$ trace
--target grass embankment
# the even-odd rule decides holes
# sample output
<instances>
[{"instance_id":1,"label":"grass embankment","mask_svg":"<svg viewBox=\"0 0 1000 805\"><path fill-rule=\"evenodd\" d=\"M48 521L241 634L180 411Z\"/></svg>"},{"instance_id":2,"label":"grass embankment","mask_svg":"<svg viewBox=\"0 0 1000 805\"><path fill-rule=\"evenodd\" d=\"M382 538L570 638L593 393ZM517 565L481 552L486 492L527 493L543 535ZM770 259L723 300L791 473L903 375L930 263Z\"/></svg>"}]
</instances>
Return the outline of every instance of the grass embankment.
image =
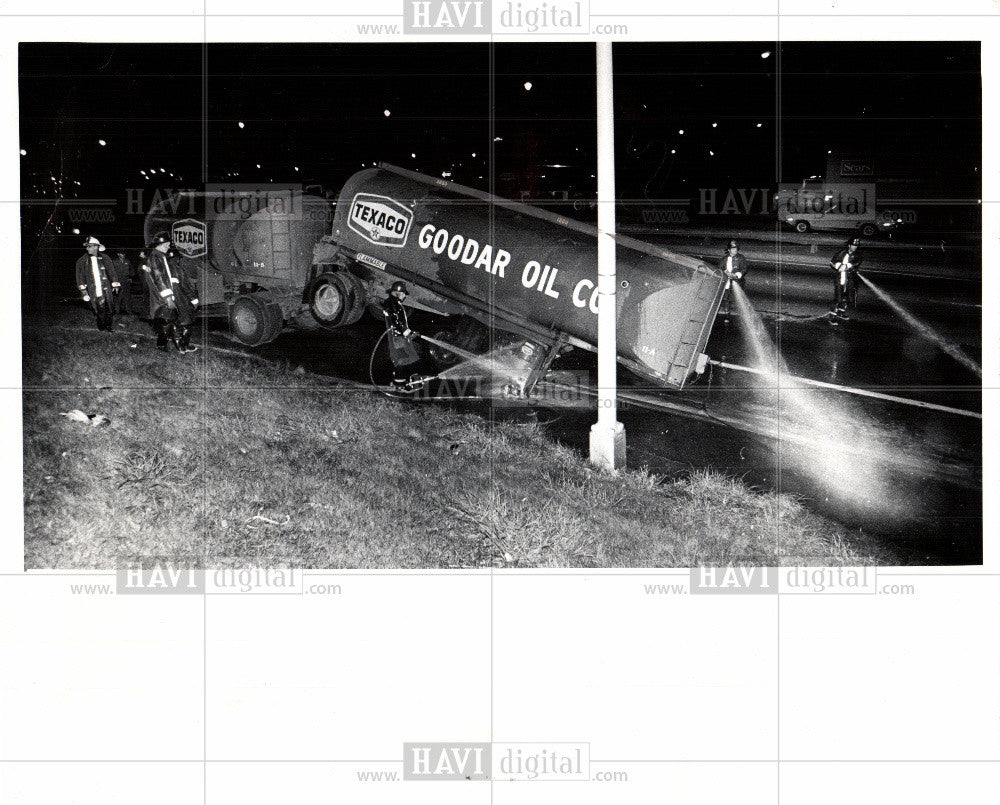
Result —
<instances>
[{"instance_id":1,"label":"grass embankment","mask_svg":"<svg viewBox=\"0 0 1000 805\"><path fill-rule=\"evenodd\" d=\"M189 356L156 352L149 337L99 333L83 312L64 318L59 328L40 325L25 331L24 460L26 567L107 568L142 559L194 560L212 566L289 566L315 568L586 567L654 567L708 564L893 564L898 558L878 543L812 513L790 496L755 491L737 480L703 471L667 481L639 470L613 476L592 470L581 455L551 442L538 426L496 423L430 405L393 401L369 390L345 386L283 366L206 349ZM71 409L108 415L110 424L95 428L58 415ZM127 320L129 331L145 330L143 323Z\"/></svg>"}]
</instances>

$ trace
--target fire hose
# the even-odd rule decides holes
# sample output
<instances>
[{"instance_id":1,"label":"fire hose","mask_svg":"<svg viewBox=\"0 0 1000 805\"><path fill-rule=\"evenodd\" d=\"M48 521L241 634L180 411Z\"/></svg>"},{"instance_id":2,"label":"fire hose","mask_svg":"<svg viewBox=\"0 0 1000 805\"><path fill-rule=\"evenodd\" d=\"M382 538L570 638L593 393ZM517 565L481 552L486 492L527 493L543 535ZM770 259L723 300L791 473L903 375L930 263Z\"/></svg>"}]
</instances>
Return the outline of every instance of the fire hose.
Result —
<instances>
[{"instance_id":1,"label":"fire hose","mask_svg":"<svg viewBox=\"0 0 1000 805\"><path fill-rule=\"evenodd\" d=\"M911 406L923 408L963 416L982 419L982 414L978 412L896 396L861 388L851 387L790 375L782 376L790 381L789 388L794 388L796 384L800 384L833 390L849 394L868 397ZM775 377L779 379L778 389L780 390L780 376L766 370L710 359L707 363L722 368L736 370L763 376Z\"/></svg>"}]
</instances>

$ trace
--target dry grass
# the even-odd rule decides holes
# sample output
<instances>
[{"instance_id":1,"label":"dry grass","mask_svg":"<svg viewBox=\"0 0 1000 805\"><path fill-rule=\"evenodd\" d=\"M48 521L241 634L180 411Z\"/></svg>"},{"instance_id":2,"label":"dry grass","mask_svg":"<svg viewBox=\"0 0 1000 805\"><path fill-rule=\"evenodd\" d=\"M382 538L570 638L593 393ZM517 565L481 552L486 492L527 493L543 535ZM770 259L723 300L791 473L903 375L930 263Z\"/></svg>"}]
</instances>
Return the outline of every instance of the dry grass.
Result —
<instances>
[{"instance_id":1,"label":"dry grass","mask_svg":"<svg viewBox=\"0 0 1000 805\"><path fill-rule=\"evenodd\" d=\"M184 357L156 352L148 339L98 333L81 317L67 322L72 329L37 328L25 334L24 452L26 565L31 568L108 568L139 559L178 558L212 567L289 566L309 568L672 567L706 564L894 564L899 558L872 541L811 513L792 497L755 491L737 480L703 471L670 481L637 470L613 477L591 469L581 456L548 440L540 427L488 422L475 416L392 401L368 390L341 386L273 364L206 351ZM71 408L108 414L110 426L92 429L57 415Z\"/></svg>"}]
</instances>

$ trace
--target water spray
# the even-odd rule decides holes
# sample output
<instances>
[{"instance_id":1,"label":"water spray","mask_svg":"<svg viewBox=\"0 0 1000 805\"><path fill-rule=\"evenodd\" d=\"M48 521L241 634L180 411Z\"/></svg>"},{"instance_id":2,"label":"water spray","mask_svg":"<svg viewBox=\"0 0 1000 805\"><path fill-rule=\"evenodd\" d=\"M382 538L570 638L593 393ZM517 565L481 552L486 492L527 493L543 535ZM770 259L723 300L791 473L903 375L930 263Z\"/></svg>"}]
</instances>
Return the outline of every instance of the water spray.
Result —
<instances>
[{"instance_id":1,"label":"water spray","mask_svg":"<svg viewBox=\"0 0 1000 805\"><path fill-rule=\"evenodd\" d=\"M497 359L488 355L477 355L445 342L430 336L418 334L419 338L444 349L454 354L463 359L463 361L479 366L490 371L496 371L497 367ZM442 372L440 376L449 377L453 377L457 375L456 369L462 364L458 366L450 367Z\"/></svg>"},{"instance_id":2,"label":"water spray","mask_svg":"<svg viewBox=\"0 0 1000 805\"><path fill-rule=\"evenodd\" d=\"M759 314L754 309L739 283L733 282L730 290L735 300L740 322L761 374L781 375L790 373L786 363L768 333Z\"/></svg>"},{"instance_id":3,"label":"water spray","mask_svg":"<svg viewBox=\"0 0 1000 805\"><path fill-rule=\"evenodd\" d=\"M468 377L474 375L469 370L469 366L475 366L493 375L498 375L504 378L513 379L516 375L517 371L516 367L504 365L499 357L495 355L478 355L433 337L421 334L415 332L415 337L434 345L461 358L461 362L455 366L450 367L432 376L426 376L422 378L423 382L431 380L448 380L458 377ZM388 333L384 332L380 337L373 348L369 363L369 375L372 385L378 386L374 379L374 360L378 349Z\"/></svg>"},{"instance_id":4,"label":"water spray","mask_svg":"<svg viewBox=\"0 0 1000 805\"><path fill-rule=\"evenodd\" d=\"M957 344L948 340L929 325L919 320L890 295L859 272L857 275L871 290L912 328L923 337L934 343L944 352L975 373L978 377L982 378L982 369L980 365L966 354Z\"/></svg>"},{"instance_id":5,"label":"water spray","mask_svg":"<svg viewBox=\"0 0 1000 805\"><path fill-rule=\"evenodd\" d=\"M928 464L916 444L900 444L861 412L853 410L841 401L817 396L820 392L792 375L759 316L738 284L734 283L731 290L740 313L739 320L757 366L751 369L762 381L756 389L758 394L775 395L769 401L775 404L776 420L770 429L780 445L781 459L813 479L823 488L853 502L855 507L885 512L895 509L901 511L914 504L895 492L886 468L899 463L901 454L921 465Z\"/></svg>"}]
</instances>

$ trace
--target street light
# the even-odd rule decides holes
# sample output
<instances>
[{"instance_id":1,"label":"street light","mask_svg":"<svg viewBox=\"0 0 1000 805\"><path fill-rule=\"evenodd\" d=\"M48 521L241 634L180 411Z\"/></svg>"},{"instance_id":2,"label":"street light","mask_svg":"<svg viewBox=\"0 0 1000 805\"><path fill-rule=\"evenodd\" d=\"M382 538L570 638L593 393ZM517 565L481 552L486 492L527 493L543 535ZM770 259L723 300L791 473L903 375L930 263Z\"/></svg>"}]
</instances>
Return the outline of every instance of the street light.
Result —
<instances>
[{"instance_id":1,"label":"street light","mask_svg":"<svg viewBox=\"0 0 1000 805\"><path fill-rule=\"evenodd\" d=\"M598 199L597 277L598 299L597 343L598 351L598 419L589 432L590 463L614 471L625 468L626 460L626 443L624 426L617 418L616 262L615 168L612 46L610 42L596 42L596 68Z\"/></svg>"}]
</instances>

